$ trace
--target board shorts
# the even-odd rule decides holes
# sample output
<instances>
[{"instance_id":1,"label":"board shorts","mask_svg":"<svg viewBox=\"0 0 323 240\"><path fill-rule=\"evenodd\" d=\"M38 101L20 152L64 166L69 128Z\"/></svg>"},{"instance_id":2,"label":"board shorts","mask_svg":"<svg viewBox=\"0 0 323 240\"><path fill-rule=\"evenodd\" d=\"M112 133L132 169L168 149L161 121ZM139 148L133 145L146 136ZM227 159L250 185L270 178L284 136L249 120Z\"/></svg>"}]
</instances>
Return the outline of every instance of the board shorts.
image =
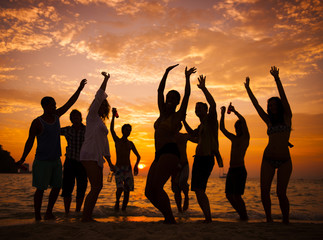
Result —
<instances>
[{"instance_id":1,"label":"board shorts","mask_svg":"<svg viewBox=\"0 0 323 240\"><path fill-rule=\"evenodd\" d=\"M55 161L46 161L34 160L32 170L32 186L35 187L40 190L45 190L49 188L47 187L56 188L61 188L62 186L62 164L60 159L59 159Z\"/></svg>"},{"instance_id":2,"label":"board shorts","mask_svg":"<svg viewBox=\"0 0 323 240\"><path fill-rule=\"evenodd\" d=\"M211 173L215 162L214 160L214 156L195 156L193 165L192 170L191 190L193 191L198 190L206 190L207 182L209 177Z\"/></svg>"},{"instance_id":3,"label":"board shorts","mask_svg":"<svg viewBox=\"0 0 323 240\"><path fill-rule=\"evenodd\" d=\"M116 166L115 176L116 186L117 188L121 188L127 191L134 191L134 180L131 167L130 165L128 166Z\"/></svg>"},{"instance_id":4,"label":"board shorts","mask_svg":"<svg viewBox=\"0 0 323 240\"><path fill-rule=\"evenodd\" d=\"M225 192L226 194L243 195L244 193L245 185L247 177L247 172L245 166L240 166L242 167L235 167L231 168L230 166L228 173L227 174Z\"/></svg>"}]
</instances>

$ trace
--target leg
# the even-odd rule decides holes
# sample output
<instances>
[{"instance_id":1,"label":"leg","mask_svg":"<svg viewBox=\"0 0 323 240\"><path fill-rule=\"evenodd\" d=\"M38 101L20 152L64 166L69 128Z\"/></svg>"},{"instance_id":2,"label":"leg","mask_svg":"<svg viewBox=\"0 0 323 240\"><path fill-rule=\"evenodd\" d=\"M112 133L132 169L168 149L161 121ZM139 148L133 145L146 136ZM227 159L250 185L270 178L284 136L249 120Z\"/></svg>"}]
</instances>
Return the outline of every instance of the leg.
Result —
<instances>
[{"instance_id":1,"label":"leg","mask_svg":"<svg viewBox=\"0 0 323 240\"><path fill-rule=\"evenodd\" d=\"M36 189L34 196L34 205L35 219L36 221L40 221L41 219L41 208L43 196L44 190Z\"/></svg>"},{"instance_id":2,"label":"leg","mask_svg":"<svg viewBox=\"0 0 323 240\"><path fill-rule=\"evenodd\" d=\"M103 175L102 168L97 165L97 162L93 161L84 161L82 162L86 170L89 181L90 181L91 189L87 196L84 204L83 215L82 221L86 222L87 221L93 221L92 216L93 210L97 201L97 199L102 188L103 182Z\"/></svg>"},{"instance_id":3,"label":"leg","mask_svg":"<svg viewBox=\"0 0 323 240\"><path fill-rule=\"evenodd\" d=\"M62 187L62 195L64 199L64 202L65 214L68 215L70 211L70 207L72 198L72 193L74 188L75 182L75 175L72 164L71 160L67 158L65 161L64 166L63 176Z\"/></svg>"},{"instance_id":4,"label":"leg","mask_svg":"<svg viewBox=\"0 0 323 240\"><path fill-rule=\"evenodd\" d=\"M44 217L44 219L48 220L53 219L55 219L55 217L52 212L54 205L55 204L59 194L60 190L60 188L53 187L50 192L49 197L47 209L46 213Z\"/></svg>"},{"instance_id":5,"label":"leg","mask_svg":"<svg viewBox=\"0 0 323 240\"><path fill-rule=\"evenodd\" d=\"M182 207L182 200L180 186L179 179L180 179L179 175L181 174L178 174L171 176L171 188L174 194L174 199L179 213L183 212Z\"/></svg>"},{"instance_id":6,"label":"leg","mask_svg":"<svg viewBox=\"0 0 323 240\"><path fill-rule=\"evenodd\" d=\"M181 204L182 202L181 192L179 191L175 191L174 193L174 197L178 210L178 212L181 212L179 213L183 212Z\"/></svg>"},{"instance_id":7,"label":"leg","mask_svg":"<svg viewBox=\"0 0 323 240\"><path fill-rule=\"evenodd\" d=\"M240 220L244 221L248 220L248 217L245 205L244 200L243 200L241 195L233 195L234 202L235 206L234 208L235 208L240 217Z\"/></svg>"},{"instance_id":8,"label":"leg","mask_svg":"<svg viewBox=\"0 0 323 240\"><path fill-rule=\"evenodd\" d=\"M124 197L122 207L122 211L125 211L129 201L130 191L129 191L125 189L124 193Z\"/></svg>"},{"instance_id":9,"label":"leg","mask_svg":"<svg viewBox=\"0 0 323 240\"><path fill-rule=\"evenodd\" d=\"M184 196L183 212L184 211L186 211L187 210L189 206L189 202L188 189L187 189L183 191L184 193L185 198Z\"/></svg>"},{"instance_id":10,"label":"leg","mask_svg":"<svg viewBox=\"0 0 323 240\"><path fill-rule=\"evenodd\" d=\"M117 188L116 195L116 200L114 208L115 211L119 211L119 204L120 198L122 194L123 190L123 188Z\"/></svg>"},{"instance_id":11,"label":"leg","mask_svg":"<svg viewBox=\"0 0 323 240\"><path fill-rule=\"evenodd\" d=\"M70 210L71 200L73 198L69 197L64 197L64 201L65 215L67 216L68 215Z\"/></svg>"},{"instance_id":12,"label":"leg","mask_svg":"<svg viewBox=\"0 0 323 240\"><path fill-rule=\"evenodd\" d=\"M272 222L273 220L271 214L271 204L270 193L272 181L275 173L275 169L265 160L262 161L261 170L261 174L260 178L261 184L261 198L263 206L265 211L267 222Z\"/></svg>"},{"instance_id":13,"label":"leg","mask_svg":"<svg viewBox=\"0 0 323 240\"><path fill-rule=\"evenodd\" d=\"M171 154L163 154L159 159L158 163L153 162L148 174L145 192L146 197L150 200L153 205L163 214L165 219L164 223L172 224L176 222L171 209L169 198L167 194L163 188L165 184L170 177L176 171L179 160L175 155Z\"/></svg>"},{"instance_id":14,"label":"leg","mask_svg":"<svg viewBox=\"0 0 323 240\"><path fill-rule=\"evenodd\" d=\"M76 173L77 186L76 203L76 212L80 212L84 200L85 194L87 187L87 178L86 171L82 164L83 163L78 162L78 165Z\"/></svg>"},{"instance_id":15,"label":"leg","mask_svg":"<svg viewBox=\"0 0 323 240\"><path fill-rule=\"evenodd\" d=\"M292 165L291 161L287 161L289 162L286 162L280 166L277 172L277 195L279 199L279 202L281 210L283 217L283 223L288 224L289 222L289 201L286 194L289 181L292 171Z\"/></svg>"},{"instance_id":16,"label":"leg","mask_svg":"<svg viewBox=\"0 0 323 240\"><path fill-rule=\"evenodd\" d=\"M200 207L201 208L203 213L205 217L205 223L209 223L213 221L212 220L211 214L209 201L207 196L204 190L200 189L196 189L195 192L197 199L198 202Z\"/></svg>"}]
</instances>

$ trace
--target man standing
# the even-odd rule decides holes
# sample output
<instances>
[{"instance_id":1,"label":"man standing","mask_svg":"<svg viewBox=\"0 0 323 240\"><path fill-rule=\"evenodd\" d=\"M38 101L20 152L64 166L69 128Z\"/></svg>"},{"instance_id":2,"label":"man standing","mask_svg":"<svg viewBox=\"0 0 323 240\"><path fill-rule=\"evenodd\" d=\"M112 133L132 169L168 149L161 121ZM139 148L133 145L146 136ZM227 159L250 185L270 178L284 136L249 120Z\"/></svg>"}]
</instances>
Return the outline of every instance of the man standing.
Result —
<instances>
[{"instance_id":1,"label":"man standing","mask_svg":"<svg viewBox=\"0 0 323 240\"><path fill-rule=\"evenodd\" d=\"M35 158L33 164L33 181L32 185L37 188L34 195L34 208L36 221L41 221L41 208L44 190L46 190L48 186L52 187L49 197L47 209L44 219L55 219L52 210L59 194L62 183L62 166L60 158L61 154L60 135L60 124L59 119L77 100L86 83L86 79L83 79L80 84L77 90L67 102L61 107L57 109L55 100L51 97L44 97L41 101L41 105L43 109L43 115L33 120L29 130L29 135L24 147L24 151L21 158L17 163L19 165L23 164L33 146L35 138L37 137L37 146Z\"/></svg>"},{"instance_id":2,"label":"man standing","mask_svg":"<svg viewBox=\"0 0 323 240\"><path fill-rule=\"evenodd\" d=\"M204 94L209 105L209 113L207 104L200 102L196 103L195 112L200 120L200 124L196 130L192 130L184 120L184 125L189 134L195 135L198 138L197 143L196 154L194 160L192 171L191 190L195 192L199 204L205 217L205 223L212 222L209 200L205 192L208 180L214 165L214 156L216 157L219 167L223 167L222 159L219 152L218 135L218 125L216 109L216 104L212 96L209 92L205 85L206 76L200 75L198 79L199 83L197 86L201 89Z\"/></svg>"}]
</instances>

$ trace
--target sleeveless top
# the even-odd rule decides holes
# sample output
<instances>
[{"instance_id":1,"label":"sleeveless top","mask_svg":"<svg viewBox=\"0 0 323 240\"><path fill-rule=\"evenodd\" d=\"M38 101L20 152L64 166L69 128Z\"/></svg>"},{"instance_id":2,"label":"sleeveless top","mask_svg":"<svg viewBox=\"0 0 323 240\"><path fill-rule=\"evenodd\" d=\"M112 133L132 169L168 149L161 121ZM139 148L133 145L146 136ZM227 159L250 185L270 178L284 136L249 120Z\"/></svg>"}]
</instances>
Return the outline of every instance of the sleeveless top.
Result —
<instances>
[{"instance_id":1,"label":"sleeveless top","mask_svg":"<svg viewBox=\"0 0 323 240\"><path fill-rule=\"evenodd\" d=\"M60 134L60 126L59 117L55 115L55 119L54 123L48 123L45 121L40 117L38 117L43 129L42 130L41 134L37 136L37 147L35 156L35 160L42 161L55 161L59 159L61 155Z\"/></svg>"}]
</instances>

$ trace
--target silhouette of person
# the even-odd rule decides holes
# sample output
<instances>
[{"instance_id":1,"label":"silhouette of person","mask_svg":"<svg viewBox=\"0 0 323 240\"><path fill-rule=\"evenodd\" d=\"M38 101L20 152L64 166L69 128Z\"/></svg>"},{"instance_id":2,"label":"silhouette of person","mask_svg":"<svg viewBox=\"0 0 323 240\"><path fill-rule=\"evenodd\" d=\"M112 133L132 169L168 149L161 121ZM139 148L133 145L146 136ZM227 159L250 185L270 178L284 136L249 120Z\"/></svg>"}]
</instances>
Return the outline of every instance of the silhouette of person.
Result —
<instances>
[{"instance_id":1,"label":"silhouette of person","mask_svg":"<svg viewBox=\"0 0 323 240\"><path fill-rule=\"evenodd\" d=\"M72 193L74 188L76 178L77 183L76 206L76 212L80 212L83 202L87 186L87 178L86 171L84 167L80 161L80 152L82 144L84 140L85 131L86 127L82 122L82 113L75 109L70 112L70 121L72 122L72 126L68 126L61 128L61 135L65 136L67 142L66 153L66 158L64 164L63 176L62 195L64 199L64 205L66 217L69 214L72 197Z\"/></svg>"},{"instance_id":2,"label":"silhouette of person","mask_svg":"<svg viewBox=\"0 0 323 240\"><path fill-rule=\"evenodd\" d=\"M128 140L128 138L131 132L132 128L130 124L124 124L122 127L122 136L120 139L116 134L114 129L114 125L116 114L116 109L113 109L112 113L113 113L110 129L111 134L115 143L116 153L117 160L115 166L115 178L117 190L116 191L116 200L114 209L117 211L119 210L119 203L122 192L124 192L124 195L122 207L122 211L125 211L127 207L129 199L130 191L134 191L134 180L132 172L132 168L130 160L130 152L133 151L137 158L134 168L134 176L138 175L138 165L140 161L140 156L133 142Z\"/></svg>"},{"instance_id":3,"label":"silhouette of person","mask_svg":"<svg viewBox=\"0 0 323 240\"><path fill-rule=\"evenodd\" d=\"M188 194L189 190L189 184L187 183L189 175L189 166L186 149L187 147L187 142L190 138L189 134L185 133L180 133L179 131L175 137L178 146L180 154L180 162L179 164L180 168L176 175L172 175L171 182L171 187L174 194L174 198L177 206L178 212L182 213L183 212L187 210L189 205L189 198ZM183 192L184 196L183 207L182 204L182 199L181 192ZM179 128L182 128L182 124L180 125L181 127Z\"/></svg>"},{"instance_id":4,"label":"silhouette of person","mask_svg":"<svg viewBox=\"0 0 323 240\"><path fill-rule=\"evenodd\" d=\"M195 192L199 205L205 217L205 223L212 222L209 200L205 192L208 180L214 165L214 156L216 156L219 167L223 167L223 164L221 156L219 152L218 135L218 125L216 109L216 104L212 96L206 87L205 83L206 77L201 74L198 79L199 83L197 86L202 90L210 107L208 113L208 107L206 103L200 102L196 103L195 112L200 120L200 124L196 130L192 130L186 121L183 120L184 126L189 134L198 137L196 151L196 155L195 155L192 169L191 190Z\"/></svg>"},{"instance_id":5,"label":"silhouette of person","mask_svg":"<svg viewBox=\"0 0 323 240\"><path fill-rule=\"evenodd\" d=\"M265 211L267 222L272 222L271 207L270 190L275 171L277 168L277 193L283 218L283 223L289 223L289 201L286 194L287 189L292 170L292 163L288 146L292 146L289 142L291 127L292 112L289 104L279 76L279 70L277 67L273 66L270 71L275 80L280 97L273 97L267 100L267 113L262 109L250 88L250 81L249 77L246 78L245 87L251 101L262 120L266 123L269 140L264 152L261 167L261 199Z\"/></svg>"},{"instance_id":6,"label":"silhouette of person","mask_svg":"<svg viewBox=\"0 0 323 240\"><path fill-rule=\"evenodd\" d=\"M176 112L176 108L180 101L180 94L174 90L169 91L166 96L166 102L164 99L164 91L167 77L169 72L179 64L177 64L167 68L161 81L158 90L158 106L160 115L154 124L155 132L155 158L149 169L146 183L145 194L150 201L163 215L165 219L163 223L172 224L176 222L172 212L168 195L163 188L168 179L178 171L178 165L180 162L180 152L176 140L176 136L179 131L179 126L185 117L190 93L190 76L197 71L195 67L189 69L185 68L185 74L186 80L184 97L183 98L180 109Z\"/></svg>"},{"instance_id":7,"label":"silhouette of person","mask_svg":"<svg viewBox=\"0 0 323 240\"><path fill-rule=\"evenodd\" d=\"M58 196L62 183L62 165L60 157L61 156L60 133L60 123L59 119L77 100L86 83L86 79L83 79L75 93L72 96L63 106L57 109L55 99L52 97L47 96L41 99L41 105L43 109L43 114L32 121L29 131L29 135L25 145L21 159L17 162L17 166L23 164L26 158L30 152L33 146L35 138L37 138L37 147L32 169L32 176L33 180L32 184L36 189L34 196L34 206L35 220L38 221L42 220L41 213L41 208L44 190L46 190L49 186L52 188L49 195L48 203L46 212L44 216L44 220L52 219L56 219L52 212L54 206Z\"/></svg>"},{"instance_id":8,"label":"silhouette of person","mask_svg":"<svg viewBox=\"0 0 323 240\"><path fill-rule=\"evenodd\" d=\"M237 212L239 215L241 220L248 220L248 217L244 201L242 198L244 192L247 175L247 173L244 162L245 153L249 145L250 136L246 122L246 121L242 115L238 113L234 107L230 105L230 109L238 118L234 126L235 128L236 134L229 133L225 127L225 121L224 123L226 108L223 106L221 110L220 129L225 136L230 140L232 144L231 146L230 167L227 174L225 191L227 199L228 199L232 206Z\"/></svg>"},{"instance_id":9,"label":"silhouette of person","mask_svg":"<svg viewBox=\"0 0 323 240\"><path fill-rule=\"evenodd\" d=\"M94 99L89 108L89 111L86 120L86 128L85 137L80 154L80 159L86 171L91 187L90 191L86 197L84 205L82 221L84 222L93 221L92 214L100 192L103 186L103 170L104 158L106 159L111 169L114 170L114 166L111 162L110 157L109 143L107 138L108 130L104 122L108 117L110 109L110 105L106 99L107 95L105 91L107 83L111 75L102 72L104 79L99 89L96 94Z\"/></svg>"}]
</instances>

